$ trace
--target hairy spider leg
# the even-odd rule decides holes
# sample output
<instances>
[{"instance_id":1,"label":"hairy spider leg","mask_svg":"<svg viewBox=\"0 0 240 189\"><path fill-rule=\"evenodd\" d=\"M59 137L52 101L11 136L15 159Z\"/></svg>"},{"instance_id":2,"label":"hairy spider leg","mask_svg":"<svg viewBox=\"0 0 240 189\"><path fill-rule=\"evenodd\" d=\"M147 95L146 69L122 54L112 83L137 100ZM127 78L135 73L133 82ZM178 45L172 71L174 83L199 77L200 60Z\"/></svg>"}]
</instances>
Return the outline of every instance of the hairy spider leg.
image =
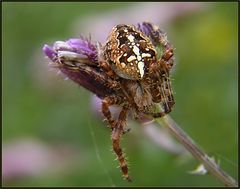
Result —
<instances>
[{"instance_id":1,"label":"hairy spider leg","mask_svg":"<svg viewBox=\"0 0 240 189\"><path fill-rule=\"evenodd\" d=\"M120 104L121 102L121 100L115 96L110 96L112 97L107 97L103 99L102 104L102 110L103 114L106 118L109 124L112 131L112 141L113 149L118 158L123 175L123 176L126 180L131 181L131 180L128 174L128 169L126 161L123 154L122 150L120 146L120 139L122 135L123 134L127 131L124 130L125 123L126 125L126 120L128 108L127 107L123 107L123 108L119 114L119 116L117 122L116 121L112 119L112 117L111 113L109 109L109 106L116 104Z\"/></svg>"},{"instance_id":2,"label":"hairy spider leg","mask_svg":"<svg viewBox=\"0 0 240 189\"><path fill-rule=\"evenodd\" d=\"M123 107L119 115L117 123L115 125L113 130L112 131L112 141L113 149L115 153L116 154L119 161L120 167L123 174L123 176L126 180L131 182L132 181L129 175L128 174L128 167L122 150L120 146L120 140L122 135L124 131L124 127L126 123L126 120L128 109L127 107Z\"/></svg>"},{"instance_id":3,"label":"hairy spider leg","mask_svg":"<svg viewBox=\"0 0 240 189\"><path fill-rule=\"evenodd\" d=\"M118 78L118 76L112 69L109 64L105 61L99 61L99 64L103 71L111 78L116 78L114 79Z\"/></svg>"},{"instance_id":4,"label":"hairy spider leg","mask_svg":"<svg viewBox=\"0 0 240 189\"><path fill-rule=\"evenodd\" d=\"M164 53L161 58L159 62L160 66L160 69L164 77L162 77L163 82L162 83L163 86L161 87L162 91L162 96L164 96L163 106L164 106L165 113L167 113L171 112L172 109L174 104L175 104L173 96L173 93L171 85L170 76L169 74L171 69L173 65L173 50L172 48L168 46L169 47Z\"/></svg>"},{"instance_id":5,"label":"hairy spider leg","mask_svg":"<svg viewBox=\"0 0 240 189\"><path fill-rule=\"evenodd\" d=\"M170 48L165 51L162 56L160 61L163 62L164 62L164 63L166 67L165 69L169 70L168 71L168 73L171 69L173 65L173 54L174 56L173 52L173 48L170 47Z\"/></svg>"},{"instance_id":6,"label":"hairy spider leg","mask_svg":"<svg viewBox=\"0 0 240 189\"><path fill-rule=\"evenodd\" d=\"M159 81L155 82L157 83L157 87L155 84L152 88L153 93L154 91L155 97L155 102L162 102L163 112L160 112L154 113L151 115L155 118L160 117L162 117L172 111L173 105L175 104L172 91L169 73L169 68L165 61L161 60L160 60L158 64L159 67L160 65L160 69L154 70L156 69L152 69L155 71L160 70L160 73L159 73L161 76L157 78L160 78Z\"/></svg>"},{"instance_id":7,"label":"hairy spider leg","mask_svg":"<svg viewBox=\"0 0 240 189\"><path fill-rule=\"evenodd\" d=\"M152 64L150 67L150 72L149 74L151 78L151 75L156 76L152 80L155 80L155 84L151 86L152 95L153 94L154 94L153 98L156 103L161 102L162 102L163 108L163 112L154 113L151 115L155 118L160 117L162 117L168 113L171 112L172 108L175 103L174 102L169 74L171 69L173 65L173 49L170 45L166 38L164 33L159 29L152 28L150 35L151 38L155 44L159 44L165 48L166 49L157 63L158 64ZM149 23L145 23L143 24L147 24Z\"/></svg>"},{"instance_id":8,"label":"hairy spider leg","mask_svg":"<svg viewBox=\"0 0 240 189\"><path fill-rule=\"evenodd\" d=\"M105 97L102 101L102 112L112 131L113 129L115 124L115 120L113 120L109 107L112 105L117 105L121 104L121 99L116 96L107 96L109 97Z\"/></svg>"}]
</instances>

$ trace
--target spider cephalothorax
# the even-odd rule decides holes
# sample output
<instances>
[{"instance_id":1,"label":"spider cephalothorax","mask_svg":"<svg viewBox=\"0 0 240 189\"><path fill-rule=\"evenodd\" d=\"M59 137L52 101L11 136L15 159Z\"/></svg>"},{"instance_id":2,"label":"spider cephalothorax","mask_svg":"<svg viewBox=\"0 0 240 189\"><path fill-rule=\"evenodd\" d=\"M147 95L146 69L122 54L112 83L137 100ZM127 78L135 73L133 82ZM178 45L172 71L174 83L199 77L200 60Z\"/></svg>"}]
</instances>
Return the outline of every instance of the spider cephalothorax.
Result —
<instances>
[{"instance_id":1,"label":"spider cephalothorax","mask_svg":"<svg viewBox=\"0 0 240 189\"><path fill-rule=\"evenodd\" d=\"M131 180L128 174L128 168L120 144L120 137L129 129L126 129L126 121L128 113L132 113L135 119L142 115L149 115L153 117L161 117L170 112L174 104L174 102L169 74L173 64L173 49L167 40L166 35L157 27L149 23L144 22L137 26L121 24L114 27L110 33L107 40L103 45L99 44L94 45L88 40L82 38L78 39L71 39L66 42L56 42L53 47L45 46L43 50L48 57L54 62L56 67L69 78L92 92L102 99L102 112L108 123L112 131L112 137L113 149L117 156L124 178L130 181ZM117 119L113 119L109 107L116 104L122 108ZM155 108L160 103L160 109Z\"/></svg>"}]
</instances>

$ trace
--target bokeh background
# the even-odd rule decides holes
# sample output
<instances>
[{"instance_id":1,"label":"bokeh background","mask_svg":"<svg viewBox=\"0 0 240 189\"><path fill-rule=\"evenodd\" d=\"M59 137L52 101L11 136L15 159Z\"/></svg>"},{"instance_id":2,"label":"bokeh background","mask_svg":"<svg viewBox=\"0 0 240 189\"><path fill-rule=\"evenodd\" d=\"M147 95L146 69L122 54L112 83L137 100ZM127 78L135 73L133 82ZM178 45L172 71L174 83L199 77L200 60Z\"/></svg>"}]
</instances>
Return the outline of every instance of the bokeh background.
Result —
<instances>
[{"instance_id":1,"label":"bokeh background","mask_svg":"<svg viewBox=\"0 0 240 189\"><path fill-rule=\"evenodd\" d=\"M179 144L158 125L143 126L130 120L129 125L132 129L130 133L124 135L122 142L130 164L130 173L134 180L131 184L122 180L117 161L111 149L110 133L99 114L99 108L92 94L60 75L48 67L48 61L42 53L42 47L45 43L51 44L55 41L91 34L94 41L104 42L113 25L121 23L134 24L144 21L150 21L160 26L167 33L168 38L175 48L176 64L173 74L176 105L171 115L175 120L209 155L214 157L221 167L233 177L237 179L238 171L237 104L238 48L237 25L238 21L237 10L237 3L106 3L11 3L2 3L3 14L2 21L3 36L2 81L3 87L2 106L3 130L2 168L3 186L223 186L220 182L209 175L193 175L188 173L200 164L183 150Z\"/></svg>"}]
</instances>

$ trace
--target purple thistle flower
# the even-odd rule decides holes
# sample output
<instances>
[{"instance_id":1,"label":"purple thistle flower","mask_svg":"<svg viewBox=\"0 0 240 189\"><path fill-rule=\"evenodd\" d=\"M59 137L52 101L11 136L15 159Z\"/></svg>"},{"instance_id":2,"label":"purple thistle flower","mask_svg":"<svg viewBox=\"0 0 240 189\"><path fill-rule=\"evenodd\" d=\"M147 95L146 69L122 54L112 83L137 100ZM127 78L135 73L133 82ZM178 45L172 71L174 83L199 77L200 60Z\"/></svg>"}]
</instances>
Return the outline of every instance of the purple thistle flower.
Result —
<instances>
[{"instance_id":1,"label":"purple thistle flower","mask_svg":"<svg viewBox=\"0 0 240 189\"><path fill-rule=\"evenodd\" d=\"M70 46L75 50L76 50L75 52L86 55L90 60L94 62L97 61L97 51L96 46L91 43L89 39L81 37L80 39L69 39L66 43Z\"/></svg>"},{"instance_id":2,"label":"purple thistle flower","mask_svg":"<svg viewBox=\"0 0 240 189\"><path fill-rule=\"evenodd\" d=\"M91 43L89 39L81 37L80 39L73 38L66 41L56 41L52 47L48 45L44 45L43 50L44 54L50 59L56 68L57 68L65 75L70 79L77 83L81 86L92 92L101 98L114 93L113 89L109 88L111 80L106 81L107 76L104 72L100 70L98 60L98 55L97 46Z\"/></svg>"},{"instance_id":3,"label":"purple thistle flower","mask_svg":"<svg viewBox=\"0 0 240 189\"><path fill-rule=\"evenodd\" d=\"M53 48L46 44L45 44L43 48L43 51L48 58L53 61L55 61L53 60L57 57L57 53L53 50Z\"/></svg>"},{"instance_id":4,"label":"purple thistle flower","mask_svg":"<svg viewBox=\"0 0 240 189\"><path fill-rule=\"evenodd\" d=\"M63 41L56 41L53 46L53 47L50 46L45 44L43 48L43 51L48 58L53 61L60 55L63 55L60 53L66 52L64 53L70 52L68 53L74 52L72 53L77 53L79 57L88 57L89 60L93 62L96 62L97 60L97 50L96 46L91 43L88 39L82 37L77 39L75 38L69 39L69 40L65 42Z\"/></svg>"},{"instance_id":5,"label":"purple thistle flower","mask_svg":"<svg viewBox=\"0 0 240 189\"><path fill-rule=\"evenodd\" d=\"M139 23L138 25L138 29L144 33L151 39L154 46L157 46L159 43L158 39L162 39L163 40L162 43L166 43L164 44L168 45L166 34L161 30L158 28L154 28L157 26L154 26L151 24L147 22L142 22L144 23Z\"/></svg>"},{"instance_id":6,"label":"purple thistle flower","mask_svg":"<svg viewBox=\"0 0 240 189\"><path fill-rule=\"evenodd\" d=\"M144 23L138 23L138 29L144 33L148 36L151 34L151 29L148 23L142 22Z\"/></svg>"}]
</instances>

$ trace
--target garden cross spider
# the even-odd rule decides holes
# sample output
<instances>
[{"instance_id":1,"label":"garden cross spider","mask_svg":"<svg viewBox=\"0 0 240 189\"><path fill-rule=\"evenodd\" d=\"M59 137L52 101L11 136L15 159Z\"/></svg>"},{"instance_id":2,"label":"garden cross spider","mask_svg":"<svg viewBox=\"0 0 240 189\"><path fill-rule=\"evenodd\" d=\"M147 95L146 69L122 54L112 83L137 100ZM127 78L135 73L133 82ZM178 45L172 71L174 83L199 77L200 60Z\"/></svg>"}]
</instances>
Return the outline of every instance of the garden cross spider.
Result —
<instances>
[{"instance_id":1,"label":"garden cross spider","mask_svg":"<svg viewBox=\"0 0 240 189\"><path fill-rule=\"evenodd\" d=\"M112 141L113 149L117 156L123 176L126 180L131 181L128 171L128 167L124 155L120 146L120 137L129 129L126 129L126 121L128 113L132 113L133 117L137 119L140 115L148 115L155 118L163 116L171 111L174 104L172 89L170 79L170 71L173 65L173 49L169 43L165 34L156 26L147 22L143 22L136 27L132 25L121 24L114 27L110 33L106 42L102 45L98 43L94 45L88 39L71 39L67 42L57 41L52 48L46 44L43 49L44 53L49 57L57 68L69 78L95 94L102 99L102 112L111 129L112 133L111 137ZM117 119L113 119L109 107L116 104L122 108ZM156 104L161 104L161 111L156 110Z\"/></svg>"}]
</instances>

